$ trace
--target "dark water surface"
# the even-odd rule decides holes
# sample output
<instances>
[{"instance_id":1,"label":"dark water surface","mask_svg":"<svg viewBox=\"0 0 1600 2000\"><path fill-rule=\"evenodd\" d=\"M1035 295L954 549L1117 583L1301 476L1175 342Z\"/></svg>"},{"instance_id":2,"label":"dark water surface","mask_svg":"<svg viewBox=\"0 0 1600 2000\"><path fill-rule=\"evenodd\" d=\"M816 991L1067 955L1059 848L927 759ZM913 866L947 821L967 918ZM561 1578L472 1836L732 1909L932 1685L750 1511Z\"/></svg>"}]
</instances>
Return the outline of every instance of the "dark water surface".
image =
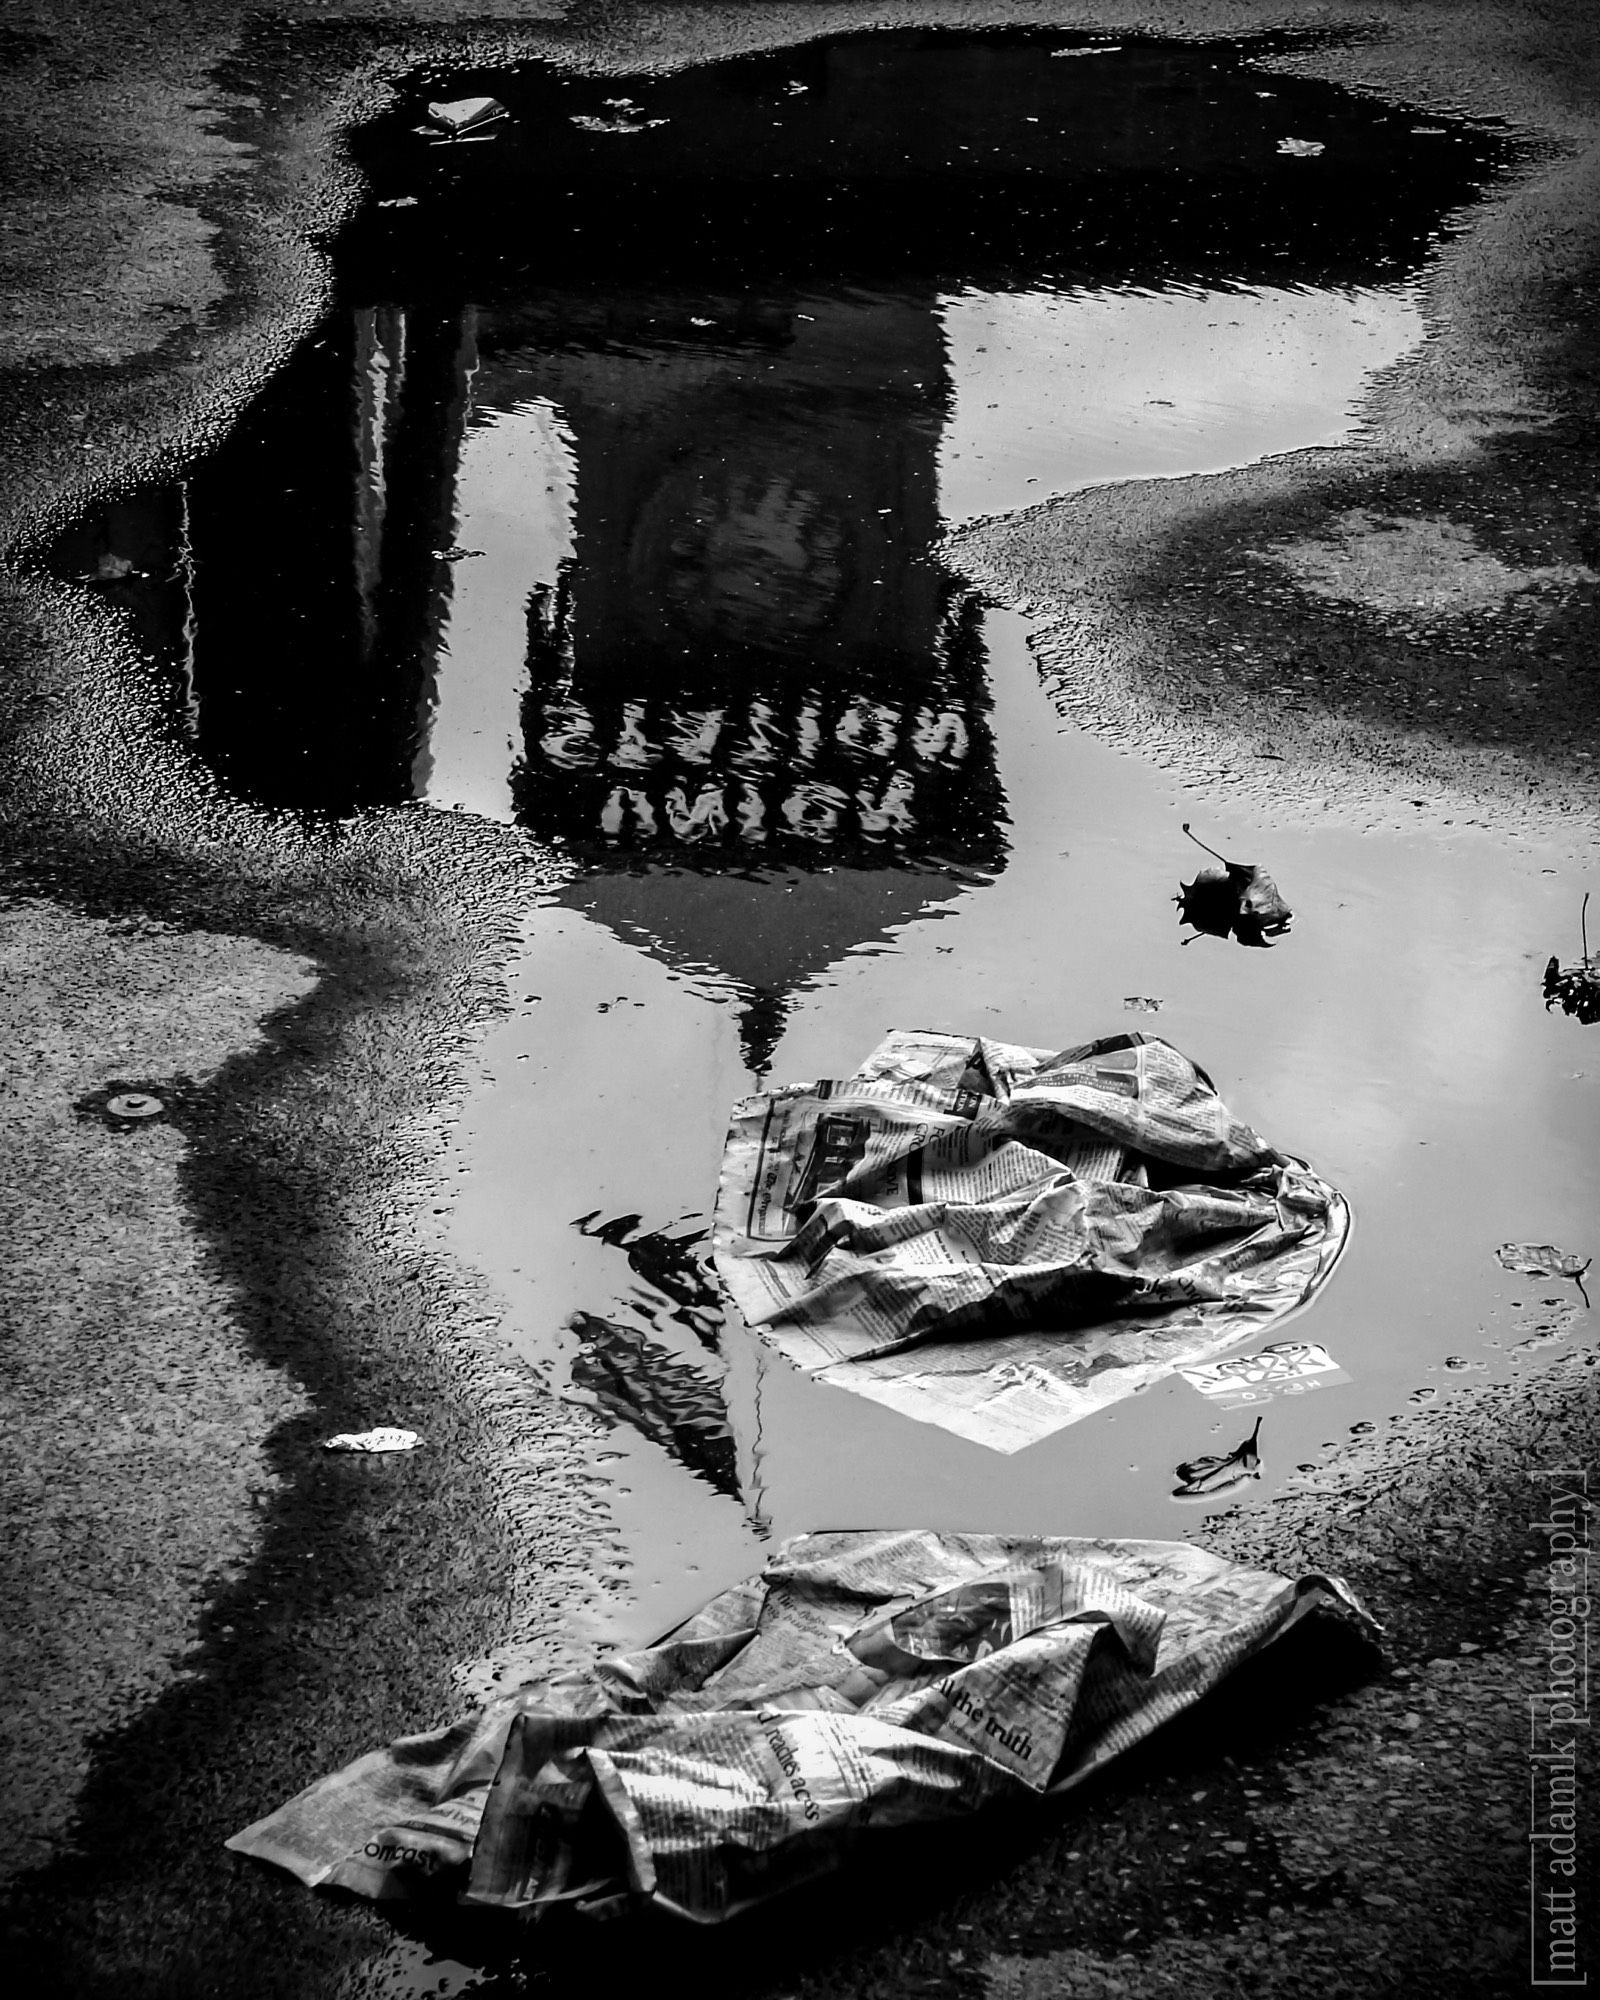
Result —
<instances>
[{"instance_id":1,"label":"dark water surface","mask_svg":"<svg viewBox=\"0 0 1600 2000\"><path fill-rule=\"evenodd\" d=\"M1501 139L1254 67L1246 50L1131 43L1113 52L1058 33L849 36L670 76L574 79L540 68L450 86L493 89L514 119L483 142L434 146L414 131L422 99L359 140L376 198L340 250L340 308L208 462L81 525L58 552L68 574L120 558L134 573L108 582L170 674L172 723L231 792L275 810L333 816L416 804L523 823L580 863L571 886L535 907L459 1138L455 1243L505 1290L510 1336L614 1424L595 1464L613 1480L619 1552L596 1578L593 1631L642 1639L757 1562L771 1533L881 1523L1072 1532L1181 1533L1172 1467L1249 1429L1173 1381L1008 1459L799 1376L722 1320L702 1263L728 1104L760 1079L846 1074L890 1025L951 1028L1055 1047L1137 1025L1164 1033L1205 1064L1234 1108L1351 1194L1355 1244L1296 1332L1329 1346L1348 1380L1266 1408L1264 1492L1349 1428L1577 1324L1491 1260L1505 1238L1582 1242L1599 1209L1592 1090L1572 1024L1541 1009L1536 967L1568 931L1576 893L1561 857L1465 828L1447 840L1207 824L1219 846L1272 865L1299 917L1275 951L1181 941L1170 895L1193 866L1172 781L1062 724L1013 616L986 611L928 552L947 524L1104 480L1201 472L1351 435L1363 386L1424 336L1417 287L1442 229L1508 157Z\"/></svg>"}]
</instances>

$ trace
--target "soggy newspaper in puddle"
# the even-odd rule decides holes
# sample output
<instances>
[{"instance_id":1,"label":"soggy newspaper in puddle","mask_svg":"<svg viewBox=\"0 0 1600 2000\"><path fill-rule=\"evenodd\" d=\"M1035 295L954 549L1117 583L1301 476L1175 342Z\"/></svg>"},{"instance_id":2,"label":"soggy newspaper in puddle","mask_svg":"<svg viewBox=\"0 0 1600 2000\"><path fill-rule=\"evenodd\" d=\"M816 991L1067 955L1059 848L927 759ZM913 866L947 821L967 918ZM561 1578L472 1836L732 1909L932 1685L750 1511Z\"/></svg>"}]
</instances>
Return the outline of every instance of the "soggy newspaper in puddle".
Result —
<instances>
[{"instance_id":1,"label":"soggy newspaper in puddle","mask_svg":"<svg viewBox=\"0 0 1600 2000\"><path fill-rule=\"evenodd\" d=\"M1185 1543L898 1531L803 1534L778 1548L760 1576L724 1592L655 1646L601 1658L590 1672L516 1690L448 1729L406 1739L321 1781L227 1843L315 1883L391 1898L451 1884L466 1903L534 1913L562 1902L595 1911L647 1901L695 1921L714 1922L837 1865L864 1830L950 1818L1072 1787L1185 1708L1310 1611L1332 1611L1371 1628L1339 1579L1250 1570Z\"/></svg>"},{"instance_id":2,"label":"soggy newspaper in puddle","mask_svg":"<svg viewBox=\"0 0 1600 2000\"><path fill-rule=\"evenodd\" d=\"M735 1106L723 1164L714 1236L717 1271L751 1329L802 1370L998 1451L1014 1452L1185 1366L1205 1362L1303 1305L1331 1271L1348 1234L1348 1207L1335 1189L1231 1115L1206 1074L1162 1039L1127 1033L1056 1053L949 1034L893 1032L854 1075L755 1095Z\"/></svg>"}]
</instances>

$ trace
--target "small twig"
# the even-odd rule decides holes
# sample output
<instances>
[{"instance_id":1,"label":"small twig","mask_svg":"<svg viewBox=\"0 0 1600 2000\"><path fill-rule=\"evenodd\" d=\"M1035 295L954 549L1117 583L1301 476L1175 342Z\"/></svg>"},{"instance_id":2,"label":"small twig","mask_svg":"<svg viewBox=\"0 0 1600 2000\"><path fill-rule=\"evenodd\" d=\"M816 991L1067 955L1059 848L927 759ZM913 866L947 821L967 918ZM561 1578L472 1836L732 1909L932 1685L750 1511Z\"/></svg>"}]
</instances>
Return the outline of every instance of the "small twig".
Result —
<instances>
[{"instance_id":1,"label":"small twig","mask_svg":"<svg viewBox=\"0 0 1600 2000\"><path fill-rule=\"evenodd\" d=\"M1190 823L1182 822L1182 830L1196 845L1223 864L1225 868L1229 865L1225 857L1209 846L1192 833Z\"/></svg>"}]
</instances>

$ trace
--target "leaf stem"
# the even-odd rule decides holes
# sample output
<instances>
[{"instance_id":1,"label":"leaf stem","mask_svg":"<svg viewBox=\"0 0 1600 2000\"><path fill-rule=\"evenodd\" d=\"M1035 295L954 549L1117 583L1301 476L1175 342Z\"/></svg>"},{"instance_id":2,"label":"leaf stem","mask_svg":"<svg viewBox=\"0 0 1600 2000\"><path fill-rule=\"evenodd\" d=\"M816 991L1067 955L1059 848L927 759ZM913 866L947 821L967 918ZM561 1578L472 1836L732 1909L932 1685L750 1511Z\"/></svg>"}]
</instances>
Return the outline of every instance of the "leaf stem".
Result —
<instances>
[{"instance_id":1,"label":"leaf stem","mask_svg":"<svg viewBox=\"0 0 1600 2000\"><path fill-rule=\"evenodd\" d=\"M1222 863L1225 868L1229 866L1227 859L1192 833L1190 823L1182 822L1182 830L1196 845Z\"/></svg>"}]
</instances>

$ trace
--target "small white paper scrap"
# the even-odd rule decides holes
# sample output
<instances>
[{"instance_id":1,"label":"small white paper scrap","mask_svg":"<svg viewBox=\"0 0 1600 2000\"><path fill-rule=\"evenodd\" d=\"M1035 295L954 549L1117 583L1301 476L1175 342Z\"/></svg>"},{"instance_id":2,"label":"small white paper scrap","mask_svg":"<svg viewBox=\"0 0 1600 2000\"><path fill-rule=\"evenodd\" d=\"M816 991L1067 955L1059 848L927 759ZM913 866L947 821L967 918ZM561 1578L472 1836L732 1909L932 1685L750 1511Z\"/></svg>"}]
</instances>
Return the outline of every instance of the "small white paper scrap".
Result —
<instances>
[{"instance_id":1,"label":"small white paper scrap","mask_svg":"<svg viewBox=\"0 0 1600 2000\"><path fill-rule=\"evenodd\" d=\"M328 1450L365 1453L385 1453L411 1450L421 1442L419 1434L407 1429L391 1427L380 1427L365 1432L337 1434L325 1441L324 1448Z\"/></svg>"}]
</instances>

